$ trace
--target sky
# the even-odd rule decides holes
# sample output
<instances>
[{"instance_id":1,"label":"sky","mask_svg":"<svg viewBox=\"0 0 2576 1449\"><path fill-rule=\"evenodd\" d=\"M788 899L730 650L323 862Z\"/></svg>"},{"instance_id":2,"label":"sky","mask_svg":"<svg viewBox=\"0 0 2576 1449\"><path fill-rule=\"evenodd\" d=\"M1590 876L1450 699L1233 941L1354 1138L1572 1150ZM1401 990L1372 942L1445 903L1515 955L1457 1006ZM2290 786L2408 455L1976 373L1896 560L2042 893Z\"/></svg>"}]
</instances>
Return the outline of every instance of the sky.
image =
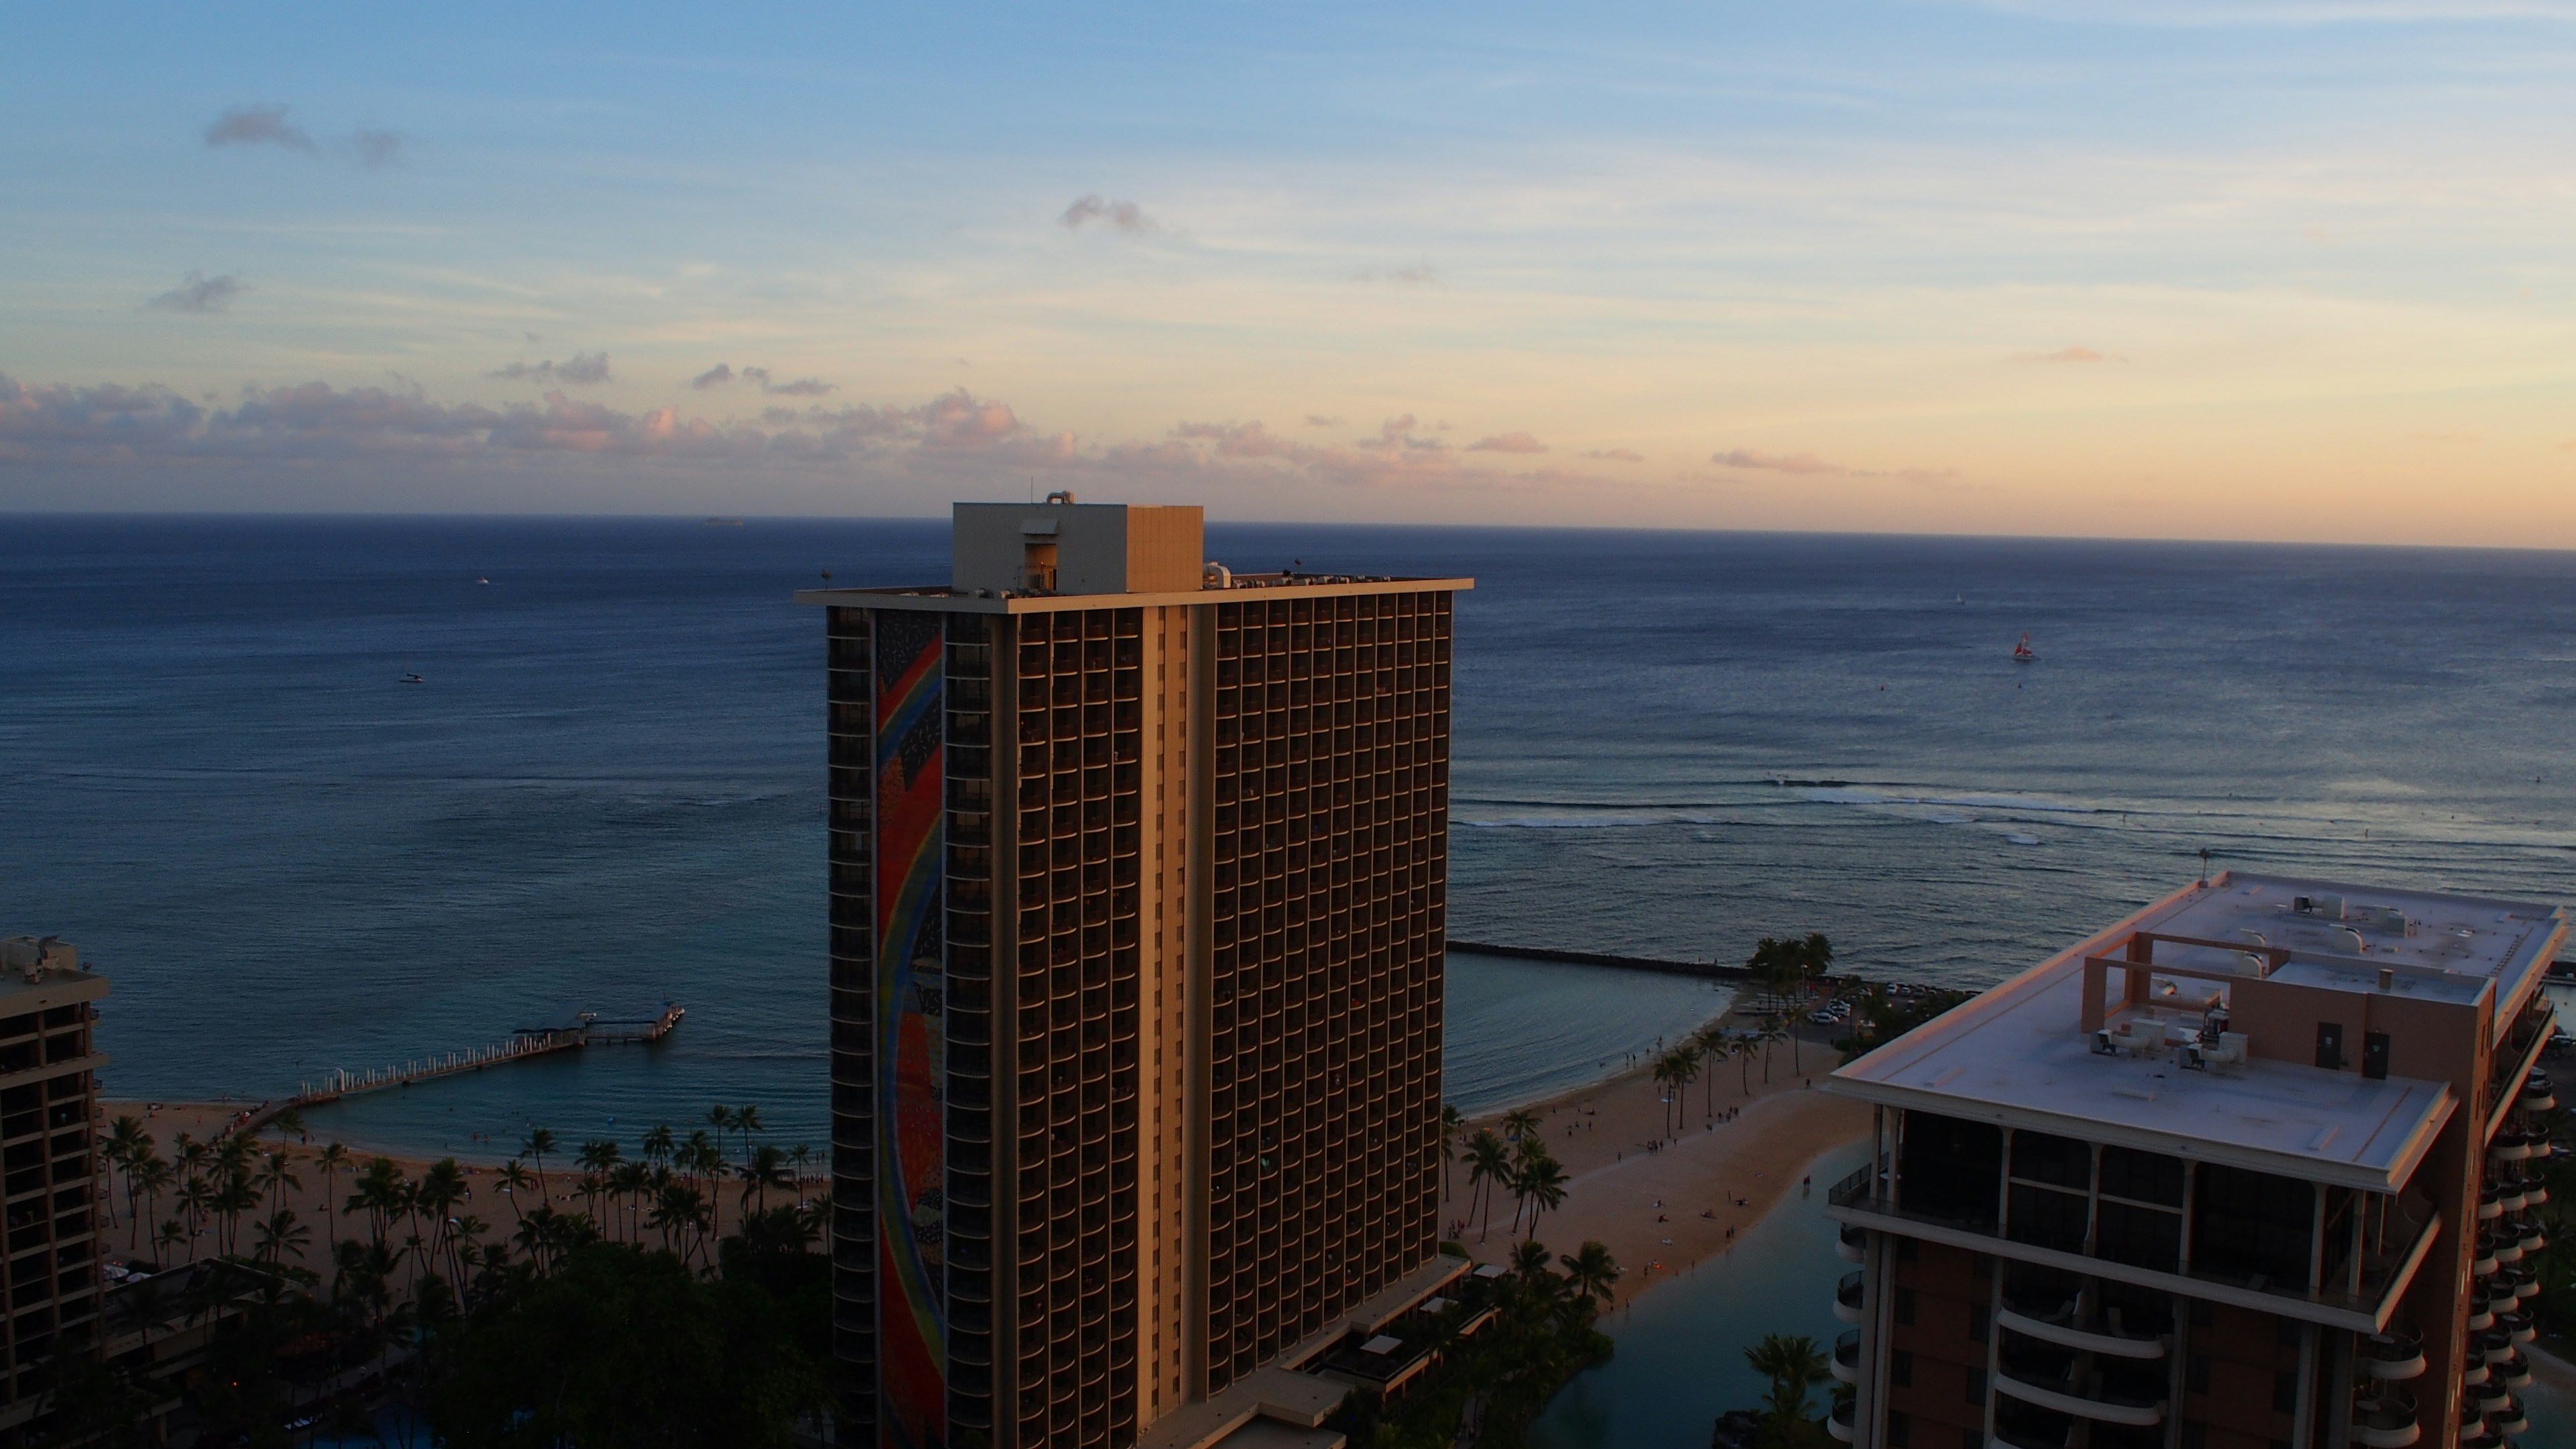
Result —
<instances>
[{"instance_id":1,"label":"sky","mask_svg":"<svg viewBox=\"0 0 2576 1449\"><path fill-rule=\"evenodd\" d=\"M21 6L0 56L0 509L933 515L951 500L1074 490L1088 501L1203 502L1215 518L2097 535L2576 547L2576 0L1802 0L1801 4L1195 4L1153 6Z\"/></svg>"}]
</instances>

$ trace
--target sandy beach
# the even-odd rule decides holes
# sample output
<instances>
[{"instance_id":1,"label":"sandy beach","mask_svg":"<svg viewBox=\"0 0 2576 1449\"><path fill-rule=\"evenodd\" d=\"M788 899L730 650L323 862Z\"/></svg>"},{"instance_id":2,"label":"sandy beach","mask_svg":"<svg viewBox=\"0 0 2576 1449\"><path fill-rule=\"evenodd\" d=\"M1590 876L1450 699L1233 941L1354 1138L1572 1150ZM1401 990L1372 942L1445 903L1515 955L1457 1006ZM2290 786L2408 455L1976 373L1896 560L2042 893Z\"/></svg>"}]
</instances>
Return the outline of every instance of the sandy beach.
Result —
<instances>
[{"instance_id":1,"label":"sandy beach","mask_svg":"<svg viewBox=\"0 0 2576 1449\"><path fill-rule=\"evenodd\" d=\"M1624 1300L1719 1252L1788 1194L1823 1191L1825 1184L1801 1184L1815 1157L1867 1133L1868 1107L1814 1089L1836 1058L1831 1048L1810 1041L1801 1046L1803 1073L1793 1072L1786 1044L1777 1051L1768 1085L1756 1060L1748 1092L1738 1064L1717 1063L1714 1081L1705 1076L1686 1090L1676 1130L1667 1136L1668 1106L1645 1066L1534 1105L1545 1142L1568 1175L1567 1201L1538 1224L1538 1238L1560 1254L1587 1240L1600 1240L1624 1270L1615 1296ZM1479 1261L1507 1261L1520 1236L1509 1227L1513 1206L1508 1192L1496 1187L1490 1233L1474 1203L1462 1153L1443 1204L1443 1224ZM1466 1133L1501 1125L1502 1112L1471 1120Z\"/></svg>"}]
</instances>

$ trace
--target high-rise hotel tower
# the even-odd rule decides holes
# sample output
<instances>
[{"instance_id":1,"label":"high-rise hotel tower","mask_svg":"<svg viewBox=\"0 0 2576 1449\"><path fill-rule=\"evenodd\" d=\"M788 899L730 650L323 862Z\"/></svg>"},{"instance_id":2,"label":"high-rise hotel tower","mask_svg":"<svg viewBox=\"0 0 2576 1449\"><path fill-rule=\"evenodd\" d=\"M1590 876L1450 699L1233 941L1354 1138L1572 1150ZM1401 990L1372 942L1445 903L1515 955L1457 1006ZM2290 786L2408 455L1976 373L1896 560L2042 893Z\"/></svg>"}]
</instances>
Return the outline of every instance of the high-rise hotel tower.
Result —
<instances>
[{"instance_id":1,"label":"high-rise hotel tower","mask_svg":"<svg viewBox=\"0 0 2576 1449\"><path fill-rule=\"evenodd\" d=\"M2491 1449L2522 1429L2542 1225L2531 1209L2548 1198L2534 1165L2550 1156L2555 1087L2534 1066L2552 1036L2543 978L2569 935L2565 912L2547 904L2229 873L2182 889L1835 1073L1830 1088L1876 1104L1876 1156L1829 1194L1846 1255L1861 1264L1839 1286L1836 1309L1848 1322L1832 1371L1856 1390L1830 1422L1837 1439L1887 1449Z\"/></svg>"},{"instance_id":2,"label":"high-rise hotel tower","mask_svg":"<svg viewBox=\"0 0 2576 1449\"><path fill-rule=\"evenodd\" d=\"M1041 505L957 504L947 586L809 591L828 619L835 1338L849 1389L844 1433L899 1448L1134 1445L1157 1420L1204 1402L1433 1260L1436 1249L1452 596L1470 581L1230 572L1204 560L1200 508L1084 505L1057 494Z\"/></svg>"}]
</instances>

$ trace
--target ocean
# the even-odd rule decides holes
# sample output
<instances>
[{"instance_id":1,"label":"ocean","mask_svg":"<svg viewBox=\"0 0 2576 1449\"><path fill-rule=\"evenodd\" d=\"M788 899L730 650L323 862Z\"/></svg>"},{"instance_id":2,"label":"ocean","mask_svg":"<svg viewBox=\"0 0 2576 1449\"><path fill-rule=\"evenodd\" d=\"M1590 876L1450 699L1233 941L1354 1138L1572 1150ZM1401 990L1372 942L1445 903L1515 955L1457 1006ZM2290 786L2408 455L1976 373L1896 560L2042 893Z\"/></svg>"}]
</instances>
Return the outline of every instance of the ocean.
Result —
<instances>
[{"instance_id":1,"label":"ocean","mask_svg":"<svg viewBox=\"0 0 2576 1449\"><path fill-rule=\"evenodd\" d=\"M269 1098L317 1076L494 1043L516 1028L687 1007L686 1024L662 1047L600 1049L355 1100L315 1115L314 1131L369 1146L498 1155L533 1121L573 1140L699 1120L712 1102L758 1103L777 1143L824 1142L822 621L788 600L796 587L944 579L945 521L102 517L0 516L0 932L61 933L115 981L99 1032L115 1096ZM2201 863L2560 900L2576 893L2576 556L2564 553L1793 535L1215 525L1209 552L1234 567L1476 575L1457 612L1451 930L1462 939L1735 961L1762 935L1826 931L1844 967L1891 979L1986 984L2198 873ZM1458 956L1451 971L1450 1092L1473 1109L1560 1089L1724 1003L1705 982Z\"/></svg>"}]
</instances>

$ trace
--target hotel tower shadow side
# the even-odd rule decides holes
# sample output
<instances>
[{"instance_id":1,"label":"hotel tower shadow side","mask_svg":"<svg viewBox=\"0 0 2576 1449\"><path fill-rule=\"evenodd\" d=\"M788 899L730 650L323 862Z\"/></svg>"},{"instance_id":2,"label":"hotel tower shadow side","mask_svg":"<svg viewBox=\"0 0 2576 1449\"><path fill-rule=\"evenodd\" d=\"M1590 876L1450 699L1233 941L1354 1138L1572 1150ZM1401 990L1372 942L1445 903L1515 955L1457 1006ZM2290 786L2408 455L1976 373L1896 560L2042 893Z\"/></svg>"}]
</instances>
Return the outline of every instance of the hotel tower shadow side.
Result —
<instances>
[{"instance_id":1,"label":"hotel tower shadow side","mask_svg":"<svg viewBox=\"0 0 2576 1449\"><path fill-rule=\"evenodd\" d=\"M808 591L827 616L835 1319L848 1440L916 1448L1209 1444L1250 1418L1248 1380L1388 1298L1435 1287L1447 816L1452 595L1470 580L1235 574L1203 561L1201 509L1083 505L1062 494L1039 506L957 504L949 586Z\"/></svg>"}]
</instances>

